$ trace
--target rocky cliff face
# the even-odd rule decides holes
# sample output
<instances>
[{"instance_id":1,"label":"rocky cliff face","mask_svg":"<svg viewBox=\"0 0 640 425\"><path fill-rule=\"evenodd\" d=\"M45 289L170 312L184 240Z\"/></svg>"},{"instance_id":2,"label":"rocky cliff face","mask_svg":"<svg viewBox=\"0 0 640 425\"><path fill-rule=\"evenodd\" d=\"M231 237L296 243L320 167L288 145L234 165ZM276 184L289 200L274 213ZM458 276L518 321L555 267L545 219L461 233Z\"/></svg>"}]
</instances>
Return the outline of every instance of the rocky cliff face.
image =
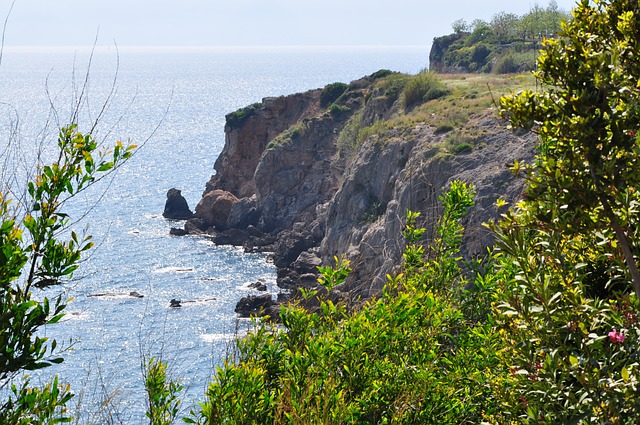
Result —
<instances>
[{"instance_id":1,"label":"rocky cliff face","mask_svg":"<svg viewBox=\"0 0 640 425\"><path fill-rule=\"evenodd\" d=\"M381 290L386 274L392 272L400 262L404 245L401 235L407 208L421 212L424 226L431 231L438 217L440 195L450 180L459 179L475 184L478 192L475 206L468 217L463 254L468 257L483 253L492 237L480 223L497 216L495 201L499 196L511 202L519 196L523 185L506 170L507 162L532 159L533 140L515 136L490 108L476 107L458 128L440 125L439 110L427 105L405 112L397 85L403 81L397 74L379 73L351 83L338 99L327 107L322 106L327 88L289 96L264 99L261 103L227 115L226 144L215 164L216 173L210 180L196 211L196 217L184 227L191 232L207 231L220 243L243 245L250 250L272 251L279 270L278 284L283 288L316 285L316 265L332 263L333 256L345 254L351 261L354 271L341 290L356 296L368 297ZM465 143L454 144L464 134ZM449 99L455 106L457 99Z\"/></svg>"}]
</instances>

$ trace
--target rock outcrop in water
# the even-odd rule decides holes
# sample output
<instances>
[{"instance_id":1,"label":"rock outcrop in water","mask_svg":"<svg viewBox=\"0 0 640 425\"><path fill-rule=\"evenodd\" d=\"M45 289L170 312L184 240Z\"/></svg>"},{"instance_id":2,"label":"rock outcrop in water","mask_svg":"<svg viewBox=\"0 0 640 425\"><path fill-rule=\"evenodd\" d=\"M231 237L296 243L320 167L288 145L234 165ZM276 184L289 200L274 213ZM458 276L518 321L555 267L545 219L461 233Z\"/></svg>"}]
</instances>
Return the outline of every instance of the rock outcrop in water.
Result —
<instances>
[{"instance_id":1,"label":"rock outcrop in water","mask_svg":"<svg viewBox=\"0 0 640 425\"><path fill-rule=\"evenodd\" d=\"M476 205L468 216L464 241L464 254L467 258L483 253L493 239L481 223L497 216L496 201L499 196L511 202L521 194L522 185L505 167L509 162L532 159L533 142L513 134L496 115L495 109L476 107L459 128L442 127L438 108L431 113L428 104L415 111L405 111L394 81L400 81L401 75L380 72L353 82L335 102L323 108L323 89L313 90L301 94L265 99L260 103L227 115L225 146L215 164L216 173L208 182L202 199L196 208L196 218L184 226L194 234L206 228L216 242L244 245L247 250L272 252L278 271L278 285L283 288L317 285L317 265L333 263L333 256L345 255L352 262L353 272L339 291L352 297L366 298L377 293L401 260L404 246L402 234L406 209L420 211L424 226L432 230L439 213L439 196L450 180L459 179L475 184L477 190ZM465 143L451 144L453 134L466 134Z\"/></svg>"},{"instance_id":2,"label":"rock outcrop in water","mask_svg":"<svg viewBox=\"0 0 640 425\"><path fill-rule=\"evenodd\" d=\"M165 207L163 213L163 217L170 219L183 220L189 219L193 217L193 213L189 208L187 201L182 195L180 190L173 188L168 190L167 195L167 199L165 203Z\"/></svg>"}]
</instances>

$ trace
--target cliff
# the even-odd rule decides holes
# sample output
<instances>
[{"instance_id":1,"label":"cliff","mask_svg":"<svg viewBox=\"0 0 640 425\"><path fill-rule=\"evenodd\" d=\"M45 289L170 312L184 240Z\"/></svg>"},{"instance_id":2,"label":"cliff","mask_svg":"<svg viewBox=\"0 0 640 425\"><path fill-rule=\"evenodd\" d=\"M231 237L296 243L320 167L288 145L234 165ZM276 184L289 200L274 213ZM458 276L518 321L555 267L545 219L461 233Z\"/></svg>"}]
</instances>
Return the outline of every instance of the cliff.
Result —
<instances>
[{"instance_id":1,"label":"cliff","mask_svg":"<svg viewBox=\"0 0 640 425\"><path fill-rule=\"evenodd\" d=\"M215 164L216 174L212 176L196 209L196 218L187 222L185 229L192 233L206 231L219 243L243 244L247 250L271 251L278 270L278 283L283 289L316 285L317 265L332 263L333 256L346 255L352 262L353 272L340 291L352 297L366 298L378 292L386 278L401 261L403 249L402 231L406 209L419 211L429 239L439 211L438 198L450 180L459 179L475 184L478 194L466 226L464 255L468 258L483 254L493 239L481 222L497 217L496 200L500 197L512 202L520 195L523 182L515 179L505 165L516 160L530 160L533 155L533 139L515 135L497 115L491 100L496 93L523 83L521 77L488 80L480 76L451 76L441 82L447 89L440 98L408 107L405 100L410 82L419 77L381 71L347 85L337 84L300 94L266 99L259 103L227 115L225 146Z\"/></svg>"}]
</instances>

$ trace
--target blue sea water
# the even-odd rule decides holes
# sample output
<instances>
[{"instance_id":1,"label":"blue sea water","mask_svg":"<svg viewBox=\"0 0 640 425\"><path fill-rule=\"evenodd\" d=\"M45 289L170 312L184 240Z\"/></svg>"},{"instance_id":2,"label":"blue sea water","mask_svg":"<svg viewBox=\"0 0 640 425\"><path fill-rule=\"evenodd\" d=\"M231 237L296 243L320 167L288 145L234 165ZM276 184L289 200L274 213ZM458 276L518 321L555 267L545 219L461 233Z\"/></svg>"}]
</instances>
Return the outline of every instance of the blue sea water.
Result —
<instances>
[{"instance_id":1,"label":"blue sea water","mask_svg":"<svg viewBox=\"0 0 640 425\"><path fill-rule=\"evenodd\" d=\"M276 294L275 271L265 254L248 254L237 248L214 245L206 238L169 236L169 229L182 224L161 218L167 190L173 187L180 189L193 209L213 171L213 163L224 145L224 114L271 96L285 95L319 87L337 81L348 82L382 69L415 73L426 66L429 54L425 46L410 47L276 48L97 48L92 55L87 48L5 48L0 66L0 139L5 144L17 133L22 155L29 161L41 150L47 159L58 126L68 123L76 104L80 104L80 130L85 131L98 118L96 137L107 145L121 139L144 147L111 179L82 194L67 206L73 219L84 217L73 228L91 234L96 245L70 283L63 288L65 296L71 299L64 322L45 328L45 334L63 344L65 362L36 375L34 379L46 381L55 372L77 392L71 407L82 414L81 423L105 423L108 416L115 423L143 423L145 409L141 358L157 355L170 363L170 373L181 378L186 388L182 406L187 410L201 400L216 366L222 362L234 336L248 327L247 321L239 320L233 311L238 299L253 292L245 286L260 279L266 282L270 292ZM144 298L121 296L89 297L97 293L126 293L138 291ZM176 310L169 307L171 298L196 301ZM108 399L112 400L106 409L99 404ZM47 296L55 296L57 290L49 290Z\"/></svg>"}]
</instances>

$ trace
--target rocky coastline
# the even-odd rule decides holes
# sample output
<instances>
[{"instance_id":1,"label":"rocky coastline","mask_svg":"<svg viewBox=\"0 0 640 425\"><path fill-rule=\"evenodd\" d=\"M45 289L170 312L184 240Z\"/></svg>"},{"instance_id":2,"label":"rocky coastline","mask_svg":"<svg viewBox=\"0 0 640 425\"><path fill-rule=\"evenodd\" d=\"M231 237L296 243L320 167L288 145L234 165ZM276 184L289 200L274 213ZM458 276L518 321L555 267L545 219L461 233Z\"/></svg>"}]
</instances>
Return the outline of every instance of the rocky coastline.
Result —
<instances>
[{"instance_id":1,"label":"rocky coastline","mask_svg":"<svg viewBox=\"0 0 640 425\"><path fill-rule=\"evenodd\" d=\"M521 193L523 182L508 172L507 163L533 159L533 139L529 136L520 136L508 129L493 107L475 108L460 127L474 138L468 152L446 150L451 130L443 131L437 113L417 115L403 106L401 96L389 88L396 73L381 71L346 85L333 85L303 93L265 99L226 116L225 145L214 165L215 173L210 179L192 217L187 220L180 234L207 234L217 243L241 246L252 252L271 252L278 271L277 283L288 295L280 295L279 302L294 295L299 287L316 287L319 264L333 264L333 257L343 255L351 261L353 271L345 283L336 289L336 295L352 300L362 300L376 295L401 261L404 246L402 232L406 210L419 211L428 241L439 212L439 196L453 178L475 184L477 190L476 205L467 218L463 254L467 259L484 254L493 237L480 223L498 217L497 198L513 203ZM278 306L264 297L266 311L273 313ZM242 300L254 312L259 310L254 301Z\"/></svg>"}]
</instances>

